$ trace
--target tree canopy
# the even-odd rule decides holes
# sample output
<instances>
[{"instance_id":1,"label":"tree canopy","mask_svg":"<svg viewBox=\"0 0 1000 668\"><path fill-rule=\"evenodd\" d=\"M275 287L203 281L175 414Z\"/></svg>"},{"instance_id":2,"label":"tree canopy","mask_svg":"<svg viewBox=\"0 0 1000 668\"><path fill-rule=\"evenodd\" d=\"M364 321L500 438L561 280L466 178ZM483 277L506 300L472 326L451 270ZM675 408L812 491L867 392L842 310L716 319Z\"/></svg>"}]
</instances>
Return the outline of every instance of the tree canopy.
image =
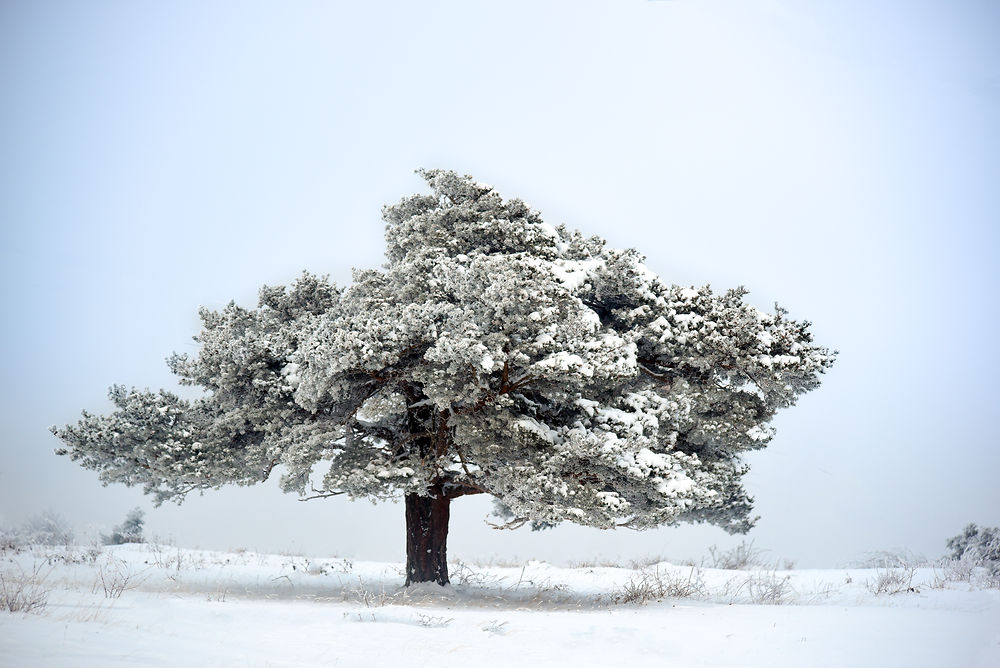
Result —
<instances>
[{"instance_id":1,"label":"tree canopy","mask_svg":"<svg viewBox=\"0 0 1000 668\"><path fill-rule=\"evenodd\" d=\"M188 401L172 393L111 388L115 411L105 416L86 414L78 424L54 430L65 446L57 451L100 473L101 481L140 485L158 501L183 499L190 491L263 481L279 468L281 487L288 492L386 499L403 495L452 498L469 493L492 494L508 511L513 523L570 521L587 526L644 528L681 522L710 522L735 533L752 527L752 501L744 489L742 452L763 448L775 434L769 423L777 412L817 385L836 354L813 343L808 322L792 320L781 307L768 314L747 303L742 287L724 292L669 285L651 271L638 251L609 248L602 239L548 224L520 199L504 200L493 188L449 171L420 171L432 190L385 207L387 262L381 269L358 270L344 289L307 272L289 287L263 287L254 310L231 303L220 311L202 310L198 355L173 355L168 363L182 384L204 388L203 397Z\"/></svg>"}]
</instances>

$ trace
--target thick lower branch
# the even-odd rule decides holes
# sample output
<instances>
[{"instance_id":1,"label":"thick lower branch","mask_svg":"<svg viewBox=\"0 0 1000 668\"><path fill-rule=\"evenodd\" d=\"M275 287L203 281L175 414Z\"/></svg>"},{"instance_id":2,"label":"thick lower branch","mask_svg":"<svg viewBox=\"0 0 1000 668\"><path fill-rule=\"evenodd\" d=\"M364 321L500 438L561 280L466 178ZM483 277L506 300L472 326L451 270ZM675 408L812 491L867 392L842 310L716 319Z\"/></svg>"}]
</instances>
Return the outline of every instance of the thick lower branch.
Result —
<instances>
[{"instance_id":1,"label":"thick lower branch","mask_svg":"<svg viewBox=\"0 0 1000 668\"><path fill-rule=\"evenodd\" d=\"M487 490L471 483L461 482L446 482L435 486L431 492L436 496L452 499L467 495L471 495L489 493Z\"/></svg>"}]
</instances>

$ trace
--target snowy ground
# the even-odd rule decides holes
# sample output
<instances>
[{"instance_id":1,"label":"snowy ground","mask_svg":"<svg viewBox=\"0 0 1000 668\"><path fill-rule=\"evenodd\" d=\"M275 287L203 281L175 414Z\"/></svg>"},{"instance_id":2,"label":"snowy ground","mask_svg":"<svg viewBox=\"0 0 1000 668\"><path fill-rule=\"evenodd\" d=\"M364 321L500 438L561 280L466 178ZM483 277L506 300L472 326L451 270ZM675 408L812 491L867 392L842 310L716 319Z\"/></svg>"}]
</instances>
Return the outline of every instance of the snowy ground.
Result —
<instances>
[{"instance_id":1,"label":"snowy ground","mask_svg":"<svg viewBox=\"0 0 1000 668\"><path fill-rule=\"evenodd\" d=\"M942 569L923 568L911 573L902 569L798 570L719 570L659 563L638 569L603 567L558 568L544 563L452 566L453 587L426 585L403 590L399 564L353 563L344 559L199 551L152 545L129 545L110 548L38 548L0 553L0 568L8 594L37 568L48 601L31 614L0 611L0 666L380 666L655 666L659 668L705 666L819 667L824 666L919 667L1000 666L1000 590L975 588L967 582L945 581ZM910 586L895 594L872 592L881 578L888 589ZM653 596L643 603L622 600Z\"/></svg>"}]
</instances>

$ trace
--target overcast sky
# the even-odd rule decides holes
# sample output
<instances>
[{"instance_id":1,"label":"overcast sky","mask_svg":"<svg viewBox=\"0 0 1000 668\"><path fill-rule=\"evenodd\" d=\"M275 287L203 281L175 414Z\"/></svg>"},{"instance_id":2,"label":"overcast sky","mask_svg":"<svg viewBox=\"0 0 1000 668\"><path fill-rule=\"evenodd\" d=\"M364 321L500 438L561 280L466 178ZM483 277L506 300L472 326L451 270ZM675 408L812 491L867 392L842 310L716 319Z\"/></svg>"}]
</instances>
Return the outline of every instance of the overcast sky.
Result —
<instances>
[{"instance_id":1,"label":"overcast sky","mask_svg":"<svg viewBox=\"0 0 1000 668\"><path fill-rule=\"evenodd\" d=\"M50 425L77 421L80 410L107 411L110 384L177 389L163 359L173 351L194 352L198 306L254 305L260 284L288 284L305 268L347 284L351 267L377 267L383 260L381 205L425 189L414 168L441 167L471 174L541 211L545 220L603 236L616 247L637 247L666 282L726 288L744 284L762 309L779 302L841 356L820 388L780 415L772 445L751 457L747 484L762 519L749 536L771 556L797 560L800 566L843 565L873 550L904 548L936 558L966 522L1000 526L1000 451L997 447L1000 167L1000 3L963 0L759 0L420 2L32 2L0 3L0 205L3 303L0 462L0 523L12 524L50 508L78 527L107 530L137 504L147 510L147 531L186 546L279 550L403 561L403 506L332 499L300 503L271 484L217 491L157 509L136 489L100 486L96 474L55 455ZM491 504L479 497L453 503L450 557L577 561L662 555L679 561L737 541L713 526L608 532L571 526L540 533L494 531L483 523Z\"/></svg>"}]
</instances>

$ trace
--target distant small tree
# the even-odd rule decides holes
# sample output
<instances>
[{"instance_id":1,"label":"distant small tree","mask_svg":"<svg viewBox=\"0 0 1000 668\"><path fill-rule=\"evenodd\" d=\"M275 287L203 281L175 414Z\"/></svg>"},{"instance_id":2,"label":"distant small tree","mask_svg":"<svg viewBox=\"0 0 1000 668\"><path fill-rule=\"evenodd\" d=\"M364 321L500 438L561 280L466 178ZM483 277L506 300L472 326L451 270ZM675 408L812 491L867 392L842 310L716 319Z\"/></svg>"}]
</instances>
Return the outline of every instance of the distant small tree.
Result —
<instances>
[{"instance_id":1,"label":"distant small tree","mask_svg":"<svg viewBox=\"0 0 1000 668\"><path fill-rule=\"evenodd\" d=\"M139 485L158 502L183 499L190 491L265 481L280 464L282 489L314 498L339 494L377 499L405 496L407 582L447 582L446 541L451 500L480 492L495 497L512 519L506 526L571 522L599 528L644 528L688 522L712 522L731 532L745 532L753 525L752 500L742 487L743 453L765 447L775 433L769 425L776 412L818 385L835 354L813 343L808 323L792 320L781 307L768 314L744 302L743 288L723 292L668 285L653 273L637 251L606 248L604 240L550 225L520 200L504 200L493 188L449 171L421 171L432 190L384 208L388 261L382 270L359 270L346 290L306 273L291 288L263 287L257 309L202 310L199 356L175 355L168 362L183 384L203 387L206 395L191 402L166 391L110 390L116 410L106 417L88 414L76 425L52 429L66 446L56 451L100 473L102 481ZM327 468L320 490L310 490L313 468L322 461Z\"/></svg>"},{"instance_id":2,"label":"distant small tree","mask_svg":"<svg viewBox=\"0 0 1000 668\"><path fill-rule=\"evenodd\" d=\"M141 543L145 540L143 536L144 518L145 512L138 507L136 507L127 514L124 522L120 525L114 527L110 535L106 535L102 534L102 542L106 545L118 545L128 543Z\"/></svg>"},{"instance_id":3,"label":"distant small tree","mask_svg":"<svg viewBox=\"0 0 1000 668\"><path fill-rule=\"evenodd\" d=\"M951 551L951 558L958 560L968 560L977 565L985 567L992 573L1000 573L1000 528L992 527L979 527L973 523L969 523L960 534L947 540L947 546Z\"/></svg>"}]
</instances>

